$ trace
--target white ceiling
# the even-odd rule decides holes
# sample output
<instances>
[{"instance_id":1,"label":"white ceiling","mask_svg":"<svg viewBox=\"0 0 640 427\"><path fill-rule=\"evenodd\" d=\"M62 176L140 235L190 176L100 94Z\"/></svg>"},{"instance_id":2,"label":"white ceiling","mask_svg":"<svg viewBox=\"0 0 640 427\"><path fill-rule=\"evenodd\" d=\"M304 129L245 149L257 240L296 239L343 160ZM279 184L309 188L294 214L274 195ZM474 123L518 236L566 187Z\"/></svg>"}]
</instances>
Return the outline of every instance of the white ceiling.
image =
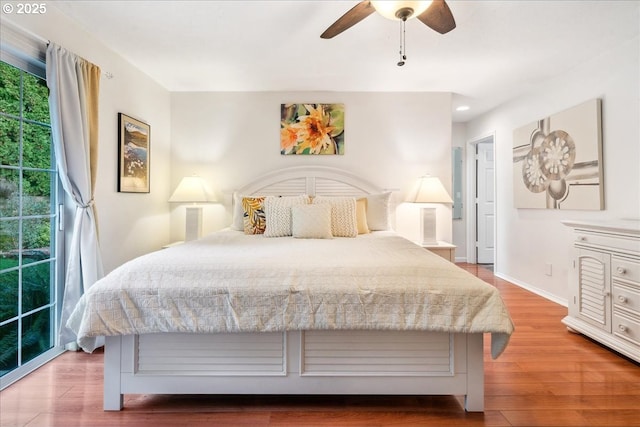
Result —
<instances>
[{"instance_id":1,"label":"white ceiling","mask_svg":"<svg viewBox=\"0 0 640 427\"><path fill-rule=\"evenodd\" d=\"M416 20L408 21L406 27L407 64L398 68L400 23L386 19L376 13L333 39L323 40L318 35L358 1L266 1L103 1L92 1L59 1L49 2L170 91L442 91L454 93L454 108L461 104L470 104L471 110L464 113L454 112L454 121L466 121L520 94L531 90L548 78L566 71L617 45L639 36L640 1L464 1L448 0L458 27L446 35L440 35Z\"/></svg>"}]
</instances>

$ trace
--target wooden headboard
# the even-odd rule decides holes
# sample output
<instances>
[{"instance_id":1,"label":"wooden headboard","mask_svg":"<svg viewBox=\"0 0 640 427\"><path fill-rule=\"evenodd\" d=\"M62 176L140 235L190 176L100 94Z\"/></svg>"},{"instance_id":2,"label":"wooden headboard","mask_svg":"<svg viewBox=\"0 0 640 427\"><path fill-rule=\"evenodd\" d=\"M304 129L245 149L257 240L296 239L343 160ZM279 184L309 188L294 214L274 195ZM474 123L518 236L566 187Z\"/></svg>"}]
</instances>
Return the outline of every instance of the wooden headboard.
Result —
<instances>
[{"instance_id":1,"label":"wooden headboard","mask_svg":"<svg viewBox=\"0 0 640 427\"><path fill-rule=\"evenodd\" d=\"M378 193L384 190L354 175L337 168L320 166L299 166L277 170L257 178L243 187L236 190L241 194L279 195L284 196L306 194L313 196L321 195L358 197L367 194Z\"/></svg>"}]
</instances>

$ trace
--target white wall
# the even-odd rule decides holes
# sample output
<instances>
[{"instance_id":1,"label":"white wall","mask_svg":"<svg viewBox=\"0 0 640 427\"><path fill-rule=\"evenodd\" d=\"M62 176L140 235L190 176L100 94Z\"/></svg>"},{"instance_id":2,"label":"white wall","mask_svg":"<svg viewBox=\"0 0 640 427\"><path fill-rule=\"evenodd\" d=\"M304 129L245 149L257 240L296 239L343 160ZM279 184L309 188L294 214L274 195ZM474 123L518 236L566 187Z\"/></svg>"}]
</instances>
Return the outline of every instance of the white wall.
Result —
<instances>
[{"instance_id":1,"label":"white wall","mask_svg":"<svg viewBox=\"0 0 640 427\"><path fill-rule=\"evenodd\" d=\"M577 64L570 72L547 81L529 93L492 111L467 124L467 136L468 140L495 132L497 197L497 247L496 268L499 275L557 301L566 303L567 296L568 270L571 258L572 231L560 223L566 219L589 219L640 218L640 112L639 99L640 91L639 42L637 38L584 64ZM513 129L541 118L566 109L593 98L602 98L605 205L605 211L584 211L517 209L513 208L512 145ZM552 276L545 275L545 263L552 263Z\"/></svg>"},{"instance_id":2,"label":"white wall","mask_svg":"<svg viewBox=\"0 0 640 427\"><path fill-rule=\"evenodd\" d=\"M54 7L49 7L44 15L11 15L11 20L19 26L41 37L56 43L100 66L103 72L100 90L100 120L99 162L95 196L104 266L106 272L134 257L147 252L158 249L169 241L169 206L167 202L169 195L170 96L168 92L105 46L62 14ZM126 194L117 192L117 164L118 148L117 115L121 111L151 125L151 192L147 194ZM104 72L112 73L113 79L105 79Z\"/></svg>"},{"instance_id":3,"label":"white wall","mask_svg":"<svg viewBox=\"0 0 640 427\"><path fill-rule=\"evenodd\" d=\"M175 188L182 177L195 173L206 178L220 200L226 202L228 206L214 205L206 207L203 228L205 233L227 226L230 222L229 195L233 190L270 171L290 166L321 165L337 167L358 175L382 188L398 190L398 202L408 192L417 178L426 173L439 176L449 191L451 184L451 93L380 93L280 92L224 93L172 93L171 98L171 189ZM280 104L293 102L345 103L345 154L341 156L281 156L279 149ZM397 229L409 237L417 238L419 219L416 205L400 206L396 224ZM178 206L172 209L171 240L181 240L184 234L184 207ZM438 238L451 242L451 219L446 207L439 211Z\"/></svg>"}]
</instances>

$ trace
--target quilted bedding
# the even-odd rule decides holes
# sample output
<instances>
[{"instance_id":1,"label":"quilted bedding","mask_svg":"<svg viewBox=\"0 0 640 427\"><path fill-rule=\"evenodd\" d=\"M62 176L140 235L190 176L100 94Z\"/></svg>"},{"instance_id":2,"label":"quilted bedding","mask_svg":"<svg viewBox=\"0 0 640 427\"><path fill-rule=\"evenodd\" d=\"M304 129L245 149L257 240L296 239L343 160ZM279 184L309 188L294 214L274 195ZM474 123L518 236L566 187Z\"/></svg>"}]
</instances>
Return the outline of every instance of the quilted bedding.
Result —
<instances>
[{"instance_id":1,"label":"quilted bedding","mask_svg":"<svg viewBox=\"0 0 640 427\"><path fill-rule=\"evenodd\" d=\"M317 239L267 238L261 235L246 235L239 231L223 230L201 239L145 255L124 264L93 285L83 296L69 319L68 326L77 333L79 345L86 351L94 351L98 336L177 332L198 333L349 329L418 330L453 332L492 333L491 351L495 359L506 347L513 329L512 321L497 289L436 255L391 232L377 232L352 238Z\"/></svg>"}]
</instances>

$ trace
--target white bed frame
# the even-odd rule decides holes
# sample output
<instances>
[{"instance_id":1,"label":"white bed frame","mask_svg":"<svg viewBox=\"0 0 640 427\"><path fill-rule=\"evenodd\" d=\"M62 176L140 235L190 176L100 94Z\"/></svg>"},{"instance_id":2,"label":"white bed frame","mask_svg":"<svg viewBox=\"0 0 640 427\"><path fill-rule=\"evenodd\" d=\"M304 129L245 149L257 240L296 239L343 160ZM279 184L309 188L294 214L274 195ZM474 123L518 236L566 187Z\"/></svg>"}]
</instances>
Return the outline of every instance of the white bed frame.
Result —
<instances>
[{"instance_id":1,"label":"white bed frame","mask_svg":"<svg viewBox=\"0 0 640 427\"><path fill-rule=\"evenodd\" d=\"M281 333L200 334L155 334L106 337L104 375L104 410L122 410L125 394L323 394L406 395L464 395L466 411L484 411L483 333L459 334L435 332L367 331L290 331ZM242 194L315 195L348 195L357 196L379 192L379 188L355 176L334 168L320 167L293 167L263 176L238 191Z\"/></svg>"}]
</instances>

